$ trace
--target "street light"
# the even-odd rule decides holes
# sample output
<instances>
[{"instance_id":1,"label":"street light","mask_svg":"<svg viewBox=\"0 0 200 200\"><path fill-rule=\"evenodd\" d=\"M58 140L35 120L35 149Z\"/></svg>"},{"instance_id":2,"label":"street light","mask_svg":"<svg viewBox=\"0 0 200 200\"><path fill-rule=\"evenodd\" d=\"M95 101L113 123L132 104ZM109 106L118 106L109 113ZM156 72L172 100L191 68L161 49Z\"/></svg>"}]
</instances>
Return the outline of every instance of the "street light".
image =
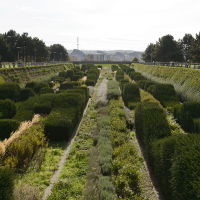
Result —
<instances>
[{"instance_id":1,"label":"street light","mask_svg":"<svg viewBox=\"0 0 200 200\"><path fill-rule=\"evenodd\" d=\"M34 49L35 55L35 64L36 62L36 53L37 49L36 48Z\"/></svg>"},{"instance_id":2,"label":"street light","mask_svg":"<svg viewBox=\"0 0 200 200\"><path fill-rule=\"evenodd\" d=\"M18 51L18 63L19 61L19 49L22 47L17 47Z\"/></svg>"}]
</instances>

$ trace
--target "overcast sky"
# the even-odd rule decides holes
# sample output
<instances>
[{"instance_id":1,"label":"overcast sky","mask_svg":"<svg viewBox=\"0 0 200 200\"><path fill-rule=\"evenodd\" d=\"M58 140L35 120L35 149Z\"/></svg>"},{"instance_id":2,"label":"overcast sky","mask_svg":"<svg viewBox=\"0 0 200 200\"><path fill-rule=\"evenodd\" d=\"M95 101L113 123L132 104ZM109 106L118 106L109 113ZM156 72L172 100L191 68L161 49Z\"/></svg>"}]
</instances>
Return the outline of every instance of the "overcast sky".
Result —
<instances>
[{"instance_id":1,"label":"overcast sky","mask_svg":"<svg viewBox=\"0 0 200 200\"><path fill-rule=\"evenodd\" d=\"M187 33L194 35L200 31L200 0L0 0L0 33L4 33L12 29L19 33L28 32L29 36L38 38L44 41L47 46L54 44L61 44L68 49L72 49L77 48L77 37L79 37L79 49L91 50L114 50L118 49L127 50L144 51L148 44L156 42L160 37L168 34L173 35L176 41Z\"/></svg>"}]
</instances>

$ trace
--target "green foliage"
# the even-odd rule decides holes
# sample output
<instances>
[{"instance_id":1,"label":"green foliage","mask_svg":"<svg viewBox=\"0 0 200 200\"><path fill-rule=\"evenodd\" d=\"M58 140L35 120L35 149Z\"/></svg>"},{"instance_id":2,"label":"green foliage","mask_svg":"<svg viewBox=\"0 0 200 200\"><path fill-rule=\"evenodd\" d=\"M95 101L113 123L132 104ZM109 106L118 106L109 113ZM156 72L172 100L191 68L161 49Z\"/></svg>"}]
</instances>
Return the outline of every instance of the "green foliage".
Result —
<instances>
[{"instance_id":1,"label":"green foliage","mask_svg":"<svg viewBox=\"0 0 200 200\"><path fill-rule=\"evenodd\" d=\"M131 76L130 75L131 72L135 72L136 71L132 68L128 68L126 71L127 75Z\"/></svg>"},{"instance_id":2,"label":"green foliage","mask_svg":"<svg viewBox=\"0 0 200 200\"><path fill-rule=\"evenodd\" d=\"M1 84L5 83L4 79L2 79L4 78L0 76L0 84Z\"/></svg>"},{"instance_id":3,"label":"green foliage","mask_svg":"<svg viewBox=\"0 0 200 200\"><path fill-rule=\"evenodd\" d=\"M144 76L140 75L135 75L134 78L135 81L146 80L146 78Z\"/></svg>"},{"instance_id":4,"label":"green foliage","mask_svg":"<svg viewBox=\"0 0 200 200\"><path fill-rule=\"evenodd\" d=\"M74 74L74 71L72 70L67 70L67 75L66 76L67 78L71 78L71 80Z\"/></svg>"},{"instance_id":5,"label":"green foliage","mask_svg":"<svg viewBox=\"0 0 200 200\"><path fill-rule=\"evenodd\" d=\"M138 84L129 83L127 84L126 84L123 86L122 95L124 101L127 106L132 102L139 102L140 100L140 93Z\"/></svg>"},{"instance_id":6,"label":"green foliage","mask_svg":"<svg viewBox=\"0 0 200 200\"><path fill-rule=\"evenodd\" d=\"M1 193L0 198L0 200L14 200L14 197L13 193L14 189L14 172L10 169L7 167L0 167L0 195Z\"/></svg>"},{"instance_id":7,"label":"green foliage","mask_svg":"<svg viewBox=\"0 0 200 200\"><path fill-rule=\"evenodd\" d=\"M50 82L48 83L50 88L54 88L52 87L56 85L55 84L54 82Z\"/></svg>"},{"instance_id":8,"label":"green foliage","mask_svg":"<svg viewBox=\"0 0 200 200\"><path fill-rule=\"evenodd\" d=\"M60 73L59 71L58 77L61 77L66 78L67 76L67 72L65 71L61 71Z\"/></svg>"},{"instance_id":9,"label":"green foliage","mask_svg":"<svg viewBox=\"0 0 200 200\"><path fill-rule=\"evenodd\" d=\"M61 90L64 89L72 89L74 85L72 82L66 82L68 83L64 83L60 84L60 88Z\"/></svg>"},{"instance_id":10,"label":"green foliage","mask_svg":"<svg viewBox=\"0 0 200 200\"><path fill-rule=\"evenodd\" d=\"M71 84L72 82L74 86L81 86L81 82L75 81L71 81Z\"/></svg>"},{"instance_id":11,"label":"green foliage","mask_svg":"<svg viewBox=\"0 0 200 200\"><path fill-rule=\"evenodd\" d=\"M90 86L95 86L95 81L91 79L87 79L85 82L85 85Z\"/></svg>"},{"instance_id":12,"label":"green foliage","mask_svg":"<svg viewBox=\"0 0 200 200\"><path fill-rule=\"evenodd\" d=\"M136 57L135 56L132 60L132 62L139 62L138 58Z\"/></svg>"},{"instance_id":13,"label":"green foliage","mask_svg":"<svg viewBox=\"0 0 200 200\"><path fill-rule=\"evenodd\" d=\"M20 93L20 88L18 84L16 83L10 83L12 82L8 83L1 84L0 89L0 99L4 100L5 99L11 99L13 101L17 99Z\"/></svg>"},{"instance_id":14,"label":"green foliage","mask_svg":"<svg viewBox=\"0 0 200 200\"><path fill-rule=\"evenodd\" d=\"M118 67L117 65L112 65L111 68L113 72L116 71L117 71Z\"/></svg>"},{"instance_id":15,"label":"green foliage","mask_svg":"<svg viewBox=\"0 0 200 200\"><path fill-rule=\"evenodd\" d=\"M55 77L54 80L54 82L59 82L60 83L64 82L65 78L63 77Z\"/></svg>"},{"instance_id":16,"label":"green foliage","mask_svg":"<svg viewBox=\"0 0 200 200\"><path fill-rule=\"evenodd\" d=\"M157 103L151 102L141 102L143 103L138 103L135 110L135 126L136 132L138 136L141 140L146 149L148 154L150 154L151 146L153 142L157 140L171 135L169 125L166 119L166 114L164 110L160 107L159 107Z\"/></svg>"},{"instance_id":17,"label":"green foliage","mask_svg":"<svg viewBox=\"0 0 200 200\"><path fill-rule=\"evenodd\" d=\"M153 96L158 100L159 100L161 104L165 107L170 107L174 105L175 103L179 103L179 101L175 91L173 85L167 84L156 84L155 86L154 84L153 92Z\"/></svg>"},{"instance_id":18,"label":"green foliage","mask_svg":"<svg viewBox=\"0 0 200 200\"><path fill-rule=\"evenodd\" d=\"M45 114L49 115L52 109L51 105L45 104L45 101L44 104L35 104L33 108L33 113L38 114Z\"/></svg>"},{"instance_id":19,"label":"green foliage","mask_svg":"<svg viewBox=\"0 0 200 200\"><path fill-rule=\"evenodd\" d=\"M150 85L147 90L147 92L148 92L153 95L153 90L154 92L155 85Z\"/></svg>"},{"instance_id":20,"label":"green foliage","mask_svg":"<svg viewBox=\"0 0 200 200\"><path fill-rule=\"evenodd\" d=\"M17 111L17 107L16 106L10 99L5 99L7 100L0 100L0 119L8 119L6 118L10 119L15 115Z\"/></svg>"},{"instance_id":21,"label":"green foliage","mask_svg":"<svg viewBox=\"0 0 200 200\"><path fill-rule=\"evenodd\" d=\"M19 99L19 100L24 101L28 99L30 97L36 96L35 95L35 91L34 93L33 89L29 88L24 88L20 90Z\"/></svg>"},{"instance_id":22,"label":"green foliage","mask_svg":"<svg viewBox=\"0 0 200 200\"><path fill-rule=\"evenodd\" d=\"M84 91L85 93L85 102L87 105L87 103L89 99L89 88L88 88L85 86L74 86L74 89L80 89Z\"/></svg>"},{"instance_id":23,"label":"green foliage","mask_svg":"<svg viewBox=\"0 0 200 200\"><path fill-rule=\"evenodd\" d=\"M144 83L145 83L144 86L144 90L147 91L150 85L155 85L156 83L155 82L146 80Z\"/></svg>"},{"instance_id":24,"label":"green foliage","mask_svg":"<svg viewBox=\"0 0 200 200\"><path fill-rule=\"evenodd\" d=\"M137 81L138 84L140 88L144 90L145 85L147 81L148 80L143 79L145 80L141 80Z\"/></svg>"},{"instance_id":25,"label":"green foliage","mask_svg":"<svg viewBox=\"0 0 200 200\"><path fill-rule=\"evenodd\" d=\"M87 76L87 80L93 80L95 83L96 84L98 78L96 77L98 77L96 73L93 73L89 74L88 72Z\"/></svg>"},{"instance_id":26,"label":"green foliage","mask_svg":"<svg viewBox=\"0 0 200 200\"><path fill-rule=\"evenodd\" d=\"M83 72L78 72L75 74L80 76L81 79L83 76Z\"/></svg>"},{"instance_id":27,"label":"green foliage","mask_svg":"<svg viewBox=\"0 0 200 200\"><path fill-rule=\"evenodd\" d=\"M135 76L140 75L142 74L138 72L132 72L130 73L130 77L133 81L135 77Z\"/></svg>"},{"instance_id":28,"label":"green foliage","mask_svg":"<svg viewBox=\"0 0 200 200\"><path fill-rule=\"evenodd\" d=\"M43 88L49 88L49 84L45 82L38 82L34 85L33 89L36 94L40 94L39 93L42 87Z\"/></svg>"},{"instance_id":29,"label":"green foliage","mask_svg":"<svg viewBox=\"0 0 200 200\"><path fill-rule=\"evenodd\" d=\"M72 77L72 81L77 81L82 77L79 75L75 75Z\"/></svg>"},{"instance_id":30,"label":"green foliage","mask_svg":"<svg viewBox=\"0 0 200 200\"><path fill-rule=\"evenodd\" d=\"M119 83L117 81L111 80L112 81L108 81L107 84L107 98L108 100L115 99L115 100L118 99L118 98L121 94L121 92L119 88Z\"/></svg>"},{"instance_id":31,"label":"green foliage","mask_svg":"<svg viewBox=\"0 0 200 200\"><path fill-rule=\"evenodd\" d=\"M54 93L54 90L52 88L48 88L44 87L45 88L41 88L39 93L41 96L41 94Z\"/></svg>"},{"instance_id":32,"label":"green foliage","mask_svg":"<svg viewBox=\"0 0 200 200\"><path fill-rule=\"evenodd\" d=\"M116 75L116 81L120 82L122 82L120 81L124 79L124 75Z\"/></svg>"},{"instance_id":33,"label":"green foliage","mask_svg":"<svg viewBox=\"0 0 200 200\"><path fill-rule=\"evenodd\" d=\"M36 83L35 81L30 81L32 82L27 82L25 86L25 88L32 88L32 90Z\"/></svg>"},{"instance_id":34,"label":"green foliage","mask_svg":"<svg viewBox=\"0 0 200 200\"><path fill-rule=\"evenodd\" d=\"M20 122L16 120L12 119L0 119L0 131L1 129L0 136L0 137L3 141L5 138L9 138L11 133L12 132L16 131L18 128L20 124Z\"/></svg>"}]
</instances>

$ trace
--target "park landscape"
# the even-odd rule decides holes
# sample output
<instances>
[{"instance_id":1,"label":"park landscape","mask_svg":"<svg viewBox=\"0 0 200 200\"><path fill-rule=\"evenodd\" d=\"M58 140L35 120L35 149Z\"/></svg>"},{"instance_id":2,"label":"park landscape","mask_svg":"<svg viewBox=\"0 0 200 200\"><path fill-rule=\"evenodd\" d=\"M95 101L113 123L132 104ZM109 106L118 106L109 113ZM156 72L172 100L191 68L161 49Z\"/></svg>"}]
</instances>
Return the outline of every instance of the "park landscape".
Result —
<instances>
[{"instance_id":1,"label":"park landscape","mask_svg":"<svg viewBox=\"0 0 200 200\"><path fill-rule=\"evenodd\" d=\"M200 199L200 168L198 163L200 155L200 112L199 93L200 73L198 69L153 65L146 65L135 62L130 65L121 64L117 65L94 65L90 64L76 65L70 63L51 65L16 68L0 68L0 179L0 199L46 199L50 200L63 199L135 199L139 200L162 199L172 200L188 199L193 200Z\"/></svg>"}]
</instances>

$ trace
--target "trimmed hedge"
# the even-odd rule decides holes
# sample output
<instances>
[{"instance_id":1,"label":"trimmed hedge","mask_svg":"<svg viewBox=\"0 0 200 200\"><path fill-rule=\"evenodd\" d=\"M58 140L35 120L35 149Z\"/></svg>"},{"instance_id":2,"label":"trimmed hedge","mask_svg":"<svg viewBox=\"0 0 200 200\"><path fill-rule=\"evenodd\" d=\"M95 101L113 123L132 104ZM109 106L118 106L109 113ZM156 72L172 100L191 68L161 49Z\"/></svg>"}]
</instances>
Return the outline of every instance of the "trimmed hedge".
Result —
<instances>
[{"instance_id":1,"label":"trimmed hedge","mask_svg":"<svg viewBox=\"0 0 200 200\"><path fill-rule=\"evenodd\" d=\"M63 77L55 77L54 80L54 82L59 82L60 83L64 82L65 78Z\"/></svg>"},{"instance_id":2,"label":"trimmed hedge","mask_svg":"<svg viewBox=\"0 0 200 200\"><path fill-rule=\"evenodd\" d=\"M24 88L20 90L19 98L17 98L21 101L25 101L30 97L36 96L35 95L35 93L32 88Z\"/></svg>"},{"instance_id":3,"label":"trimmed hedge","mask_svg":"<svg viewBox=\"0 0 200 200\"><path fill-rule=\"evenodd\" d=\"M116 75L116 81L120 82L120 81L124 79L124 75Z\"/></svg>"},{"instance_id":4,"label":"trimmed hedge","mask_svg":"<svg viewBox=\"0 0 200 200\"><path fill-rule=\"evenodd\" d=\"M132 68L130 68L126 70L127 75L129 75L129 77L131 72L135 72L136 71Z\"/></svg>"},{"instance_id":5,"label":"trimmed hedge","mask_svg":"<svg viewBox=\"0 0 200 200\"><path fill-rule=\"evenodd\" d=\"M5 99L7 100L0 100L0 119L7 119L5 118L11 119L17 112L17 108L15 104L9 99Z\"/></svg>"},{"instance_id":6,"label":"trimmed hedge","mask_svg":"<svg viewBox=\"0 0 200 200\"><path fill-rule=\"evenodd\" d=\"M13 101L17 99L20 93L20 88L18 84L17 83L13 83L9 82L10 83L4 83L0 85L0 99L2 100L7 99L11 99Z\"/></svg>"},{"instance_id":7,"label":"trimmed hedge","mask_svg":"<svg viewBox=\"0 0 200 200\"><path fill-rule=\"evenodd\" d=\"M95 81L93 80L88 79L85 81L85 85L90 86L95 86Z\"/></svg>"},{"instance_id":8,"label":"trimmed hedge","mask_svg":"<svg viewBox=\"0 0 200 200\"><path fill-rule=\"evenodd\" d=\"M61 71L63 72L59 72L58 77L61 77L66 78L67 76L67 72L65 71Z\"/></svg>"},{"instance_id":9,"label":"trimmed hedge","mask_svg":"<svg viewBox=\"0 0 200 200\"><path fill-rule=\"evenodd\" d=\"M112 65L111 68L113 72L116 71L117 71L118 67L117 65Z\"/></svg>"},{"instance_id":10,"label":"trimmed hedge","mask_svg":"<svg viewBox=\"0 0 200 200\"><path fill-rule=\"evenodd\" d=\"M71 84L72 82L74 86L81 86L81 83L76 81L72 81Z\"/></svg>"},{"instance_id":11,"label":"trimmed hedge","mask_svg":"<svg viewBox=\"0 0 200 200\"><path fill-rule=\"evenodd\" d=\"M153 96L158 100L159 100L161 104L165 107L171 107L175 106L173 105L180 102L179 101L175 91L173 85L167 84L158 84L154 85L153 89L152 93L153 91Z\"/></svg>"},{"instance_id":12,"label":"trimmed hedge","mask_svg":"<svg viewBox=\"0 0 200 200\"><path fill-rule=\"evenodd\" d=\"M81 79L83 76L83 72L78 72L75 74L80 76Z\"/></svg>"},{"instance_id":13,"label":"trimmed hedge","mask_svg":"<svg viewBox=\"0 0 200 200\"><path fill-rule=\"evenodd\" d=\"M10 167L6 167L0 166L0 199L3 200L13 200L14 198L14 194L13 196L14 190L14 181L15 177L14 176L14 172L10 169L8 168Z\"/></svg>"},{"instance_id":14,"label":"trimmed hedge","mask_svg":"<svg viewBox=\"0 0 200 200\"><path fill-rule=\"evenodd\" d=\"M144 89L145 85L147 81L148 80L141 80L137 81L137 83L141 89Z\"/></svg>"},{"instance_id":15,"label":"trimmed hedge","mask_svg":"<svg viewBox=\"0 0 200 200\"><path fill-rule=\"evenodd\" d=\"M72 89L74 85L72 82L66 82L68 83L64 83L60 84L60 88L58 88L62 90L65 89Z\"/></svg>"},{"instance_id":16,"label":"trimmed hedge","mask_svg":"<svg viewBox=\"0 0 200 200\"><path fill-rule=\"evenodd\" d=\"M53 108L49 105L45 104L37 104L35 105L34 105L33 109L33 113L38 114L45 114L49 115L52 109Z\"/></svg>"},{"instance_id":17,"label":"trimmed hedge","mask_svg":"<svg viewBox=\"0 0 200 200\"><path fill-rule=\"evenodd\" d=\"M49 84L45 82L39 82L35 84L33 88L33 89L36 94L40 94L39 93L42 87L43 88L49 88Z\"/></svg>"},{"instance_id":18,"label":"trimmed hedge","mask_svg":"<svg viewBox=\"0 0 200 200\"><path fill-rule=\"evenodd\" d=\"M108 81L107 84L107 99L109 100L113 99L117 100L118 98L121 94L121 92L119 88L119 83L117 81L111 80L112 81Z\"/></svg>"},{"instance_id":19,"label":"trimmed hedge","mask_svg":"<svg viewBox=\"0 0 200 200\"><path fill-rule=\"evenodd\" d=\"M85 86L74 86L74 89L79 89L84 90L85 94L85 99L86 105L89 99L89 88L88 88Z\"/></svg>"},{"instance_id":20,"label":"trimmed hedge","mask_svg":"<svg viewBox=\"0 0 200 200\"><path fill-rule=\"evenodd\" d=\"M25 86L25 88L32 88L32 90L36 83L35 81L34 81L30 82L27 82Z\"/></svg>"},{"instance_id":21,"label":"trimmed hedge","mask_svg":"<svg viewBox=\"0 0 200 200\"><path fill-rule=\"evenodd\" d=\"M125 103L126 106L127 104L127 106L131 103L136 102L140 102L140 93L138 84L132 83L128 83L124 85L123 84L122 96Z\"/></svg>"},{"instance_id":22,"label":"trimmed hedge","mask_svg":"<svg viewBox=\"0 0 200 200\"><path fill-rule=\"evenodd\" d=\"M16 120L10 119L0 119L0 130L1 130L0 134L0 138L4 140L5 138L9 138L11 133L12 132L16 131L20 125L20 122Z\"/></svg>"},{"instance_id":23,"label":"trimmed hedge","mask_svg":"<svg viewBox=\"0 0 200 200\"><path fill-rule=\"evenodd\" d=\"M0 84L1 84L5 83L4 79L0 76Z\"/></svg>"},{"instance_id":24,"label":"trimmed hedge","mask_svg":"<svg viewBox=\"0 0 200 200\"><path fill-rule=\"evenodd\" d=\"M40 93L39 91L40 96L41 94L54 93L54 90L51 88L41 88Z\"/></svg>"},{"instance_id":25,"label":"trimmed hedge","mask_svg":"<svg viewBox=\"0 0 200 200\"><path fill-rule=\"evenodd\" d=\"M48 83L50 88L54 88L52 87L56 85L55 84L54 82L50 82Z\"/></svg>"},{"instance_id":26,"label":"trimmed hedge","mask_svg":"<svg viewBox=\"0 0 200 200\"><path fill-rule=\"evenodd\" d=\"M77 81L82 77L79 75L75 75L72 77L72 81Z\"/></svg>"},{"instance_id":27,"label":"trimmed hedge","mask_svg":"<svg viewBox=\"0 0 200 200\"><path fill-rule=\"evenodd\" d=\"M144 76L140 75L135 75L134 78L135 81L146 80L146 78Z\"/></svg>"},{"instance_id":28,"label":"trimmed hedge","mask_svg":"<svg viewBox=\"0 0 200 200\"><path fill-rule=\"evenodd\" d=\"M147 91L150 85L155 85L156 83L152 81L147 80L145 81L144 90Z\"/></svg>"},{"instance_id":29,"label":"trimmed hedge","mask_svg":"<svg viewBox=\"0 0 200 200\"><path fill-rule=\"evenodd\" d=\"M143 103L139 103L136 105L135 114L135 126L136 132L138 136L141 140L146 149L148 154L150 154L151 149L151 145L157 140L171 135L171 131L170 130L169 125L166 119L166 114L164 110L160 107L159 107L157 103L151 102L141 102Z\"/></svg>"},{"instance_id":30,"label":"trimmed hedge","mask_svg":"<svg viewBox=\"0 0 200 200\"><path fill-rule=\"evenodd\" d=\"M88 72L87 79L88 80L93 80L95 83L96 84L98 78L96 77L98 77L97 74L93 73L95 74L89 74Z\"/></svg>"},{"instance_id":31,"label":"trimmed hedge","mask_svg":"<svg viewBox=\"0 0 200 200\"><path fill-rule=\"evenodd\" d=\"M71 78L71 80L74 74L74 71L72 70L67 70L67 75L66 76L67 78Z\"/></svg>"},{"instance_id":32,"label":"trimmed hedge","mask_svg":"<svg viewBox=\"0 0 200 200\"><path fill-rule=\"evenodd\" d=\"M141 75L141 73L137 72L132 72L130 73L130 77L133 81L134 79L134 77L138 75Z\"/></svg>"}]
</instances>

